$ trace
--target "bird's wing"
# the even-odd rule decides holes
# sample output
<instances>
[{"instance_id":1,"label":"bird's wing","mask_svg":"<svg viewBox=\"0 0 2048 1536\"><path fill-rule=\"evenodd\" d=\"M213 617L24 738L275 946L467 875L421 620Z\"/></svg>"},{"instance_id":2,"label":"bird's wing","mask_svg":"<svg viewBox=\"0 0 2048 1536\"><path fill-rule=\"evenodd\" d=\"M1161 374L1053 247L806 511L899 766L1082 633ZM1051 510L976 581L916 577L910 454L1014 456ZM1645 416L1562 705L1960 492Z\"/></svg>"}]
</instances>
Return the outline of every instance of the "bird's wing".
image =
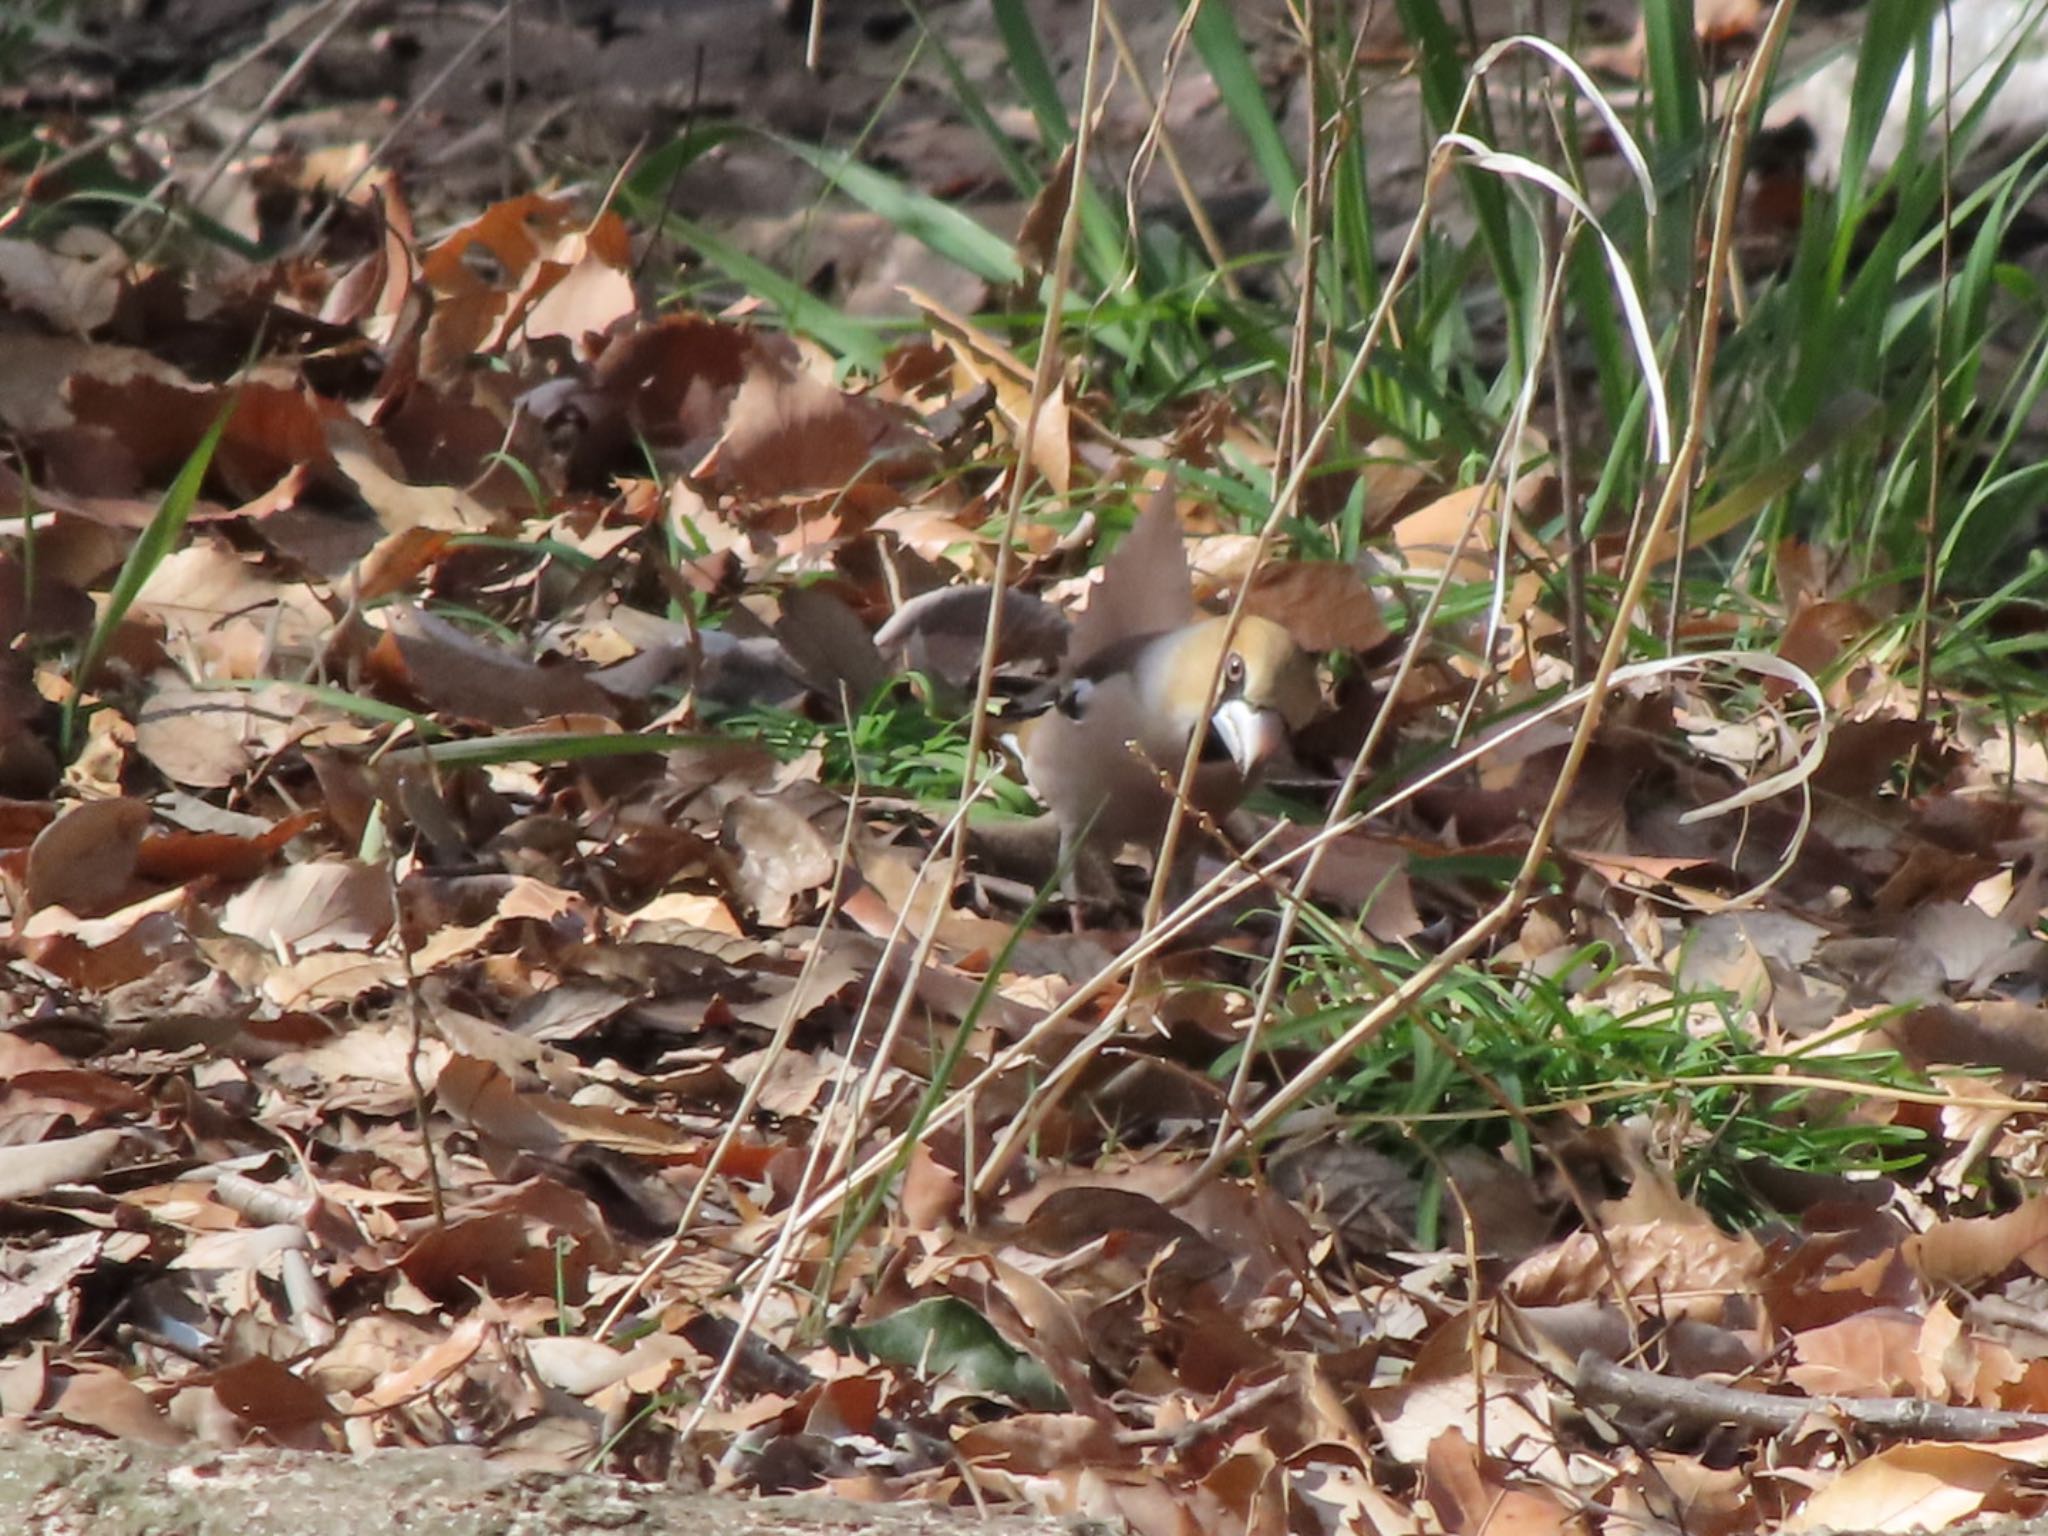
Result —
<instances>
[{"instance_id":1,"label":"bird's wing","mask_svg":"<svg viewBox=\"0 0 2048 1536\"><path fill-rule=\"evenodd\" d=\"M1116 647L1183 627L1196 617L1193 591L1171 479L1148 500L1136 523L1110 557L1084 611L1075 620L1068 650L1067 673L1078 676L1095 658Z\"/></svg>"}]
</instances>

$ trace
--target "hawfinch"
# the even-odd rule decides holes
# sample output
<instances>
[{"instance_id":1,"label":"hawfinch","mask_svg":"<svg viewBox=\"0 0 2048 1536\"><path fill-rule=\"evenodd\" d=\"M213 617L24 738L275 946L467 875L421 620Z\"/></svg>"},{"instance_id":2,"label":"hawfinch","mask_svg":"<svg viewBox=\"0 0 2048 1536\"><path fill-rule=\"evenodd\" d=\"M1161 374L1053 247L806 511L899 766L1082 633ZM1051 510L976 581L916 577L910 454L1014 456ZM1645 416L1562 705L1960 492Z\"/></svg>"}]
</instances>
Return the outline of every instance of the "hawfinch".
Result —
<instances>
[{"instance_id":1,"label":"hawfinch","mask_svg":"<svg viewBox=\"0 0 2048 1536\"><path fill-rule=\"evenodd\" d=\"M1285 751L1291 730L1306 724L1316 711L1320 696L1312 664L1280 624L1245 614L1232 634L1228 618L1205 618L1171 631L1126 638L1089 657L1060 682L1052 708L1024 722L1011 738L1029 783L1058 825L1062 858L1071 860L1070 888L1075 893L1108 880L1108 861L1128 842L1156 846L1163 837L1191 733L1207 730L1190 796L1193 807L1215 819L1234 811L1263 768ZM1217 703L1204 722L1202 712L1220 670Z\"/></svg>"}]
</instances>

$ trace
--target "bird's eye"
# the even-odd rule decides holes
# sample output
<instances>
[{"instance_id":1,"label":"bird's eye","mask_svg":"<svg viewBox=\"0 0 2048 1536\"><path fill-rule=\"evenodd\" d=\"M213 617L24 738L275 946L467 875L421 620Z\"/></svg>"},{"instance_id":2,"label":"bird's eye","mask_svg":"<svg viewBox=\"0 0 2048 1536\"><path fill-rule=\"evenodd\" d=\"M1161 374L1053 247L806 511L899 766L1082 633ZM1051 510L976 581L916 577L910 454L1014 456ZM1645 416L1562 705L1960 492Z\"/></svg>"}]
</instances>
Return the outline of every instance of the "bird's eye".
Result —
<instances>
[{"instance_id":1,"label":"bird's eye","mask_svg":"<svg viewBox=\"0 0 2048 1536\"><path fill-rule=\"evenodd\" d=\"M1231 653L1227 658L1225 672L1227 681L1234 684L1242 682L1245 674L1245 664L1242 656L1237 653Z\"/></svg>"}]
</instances>

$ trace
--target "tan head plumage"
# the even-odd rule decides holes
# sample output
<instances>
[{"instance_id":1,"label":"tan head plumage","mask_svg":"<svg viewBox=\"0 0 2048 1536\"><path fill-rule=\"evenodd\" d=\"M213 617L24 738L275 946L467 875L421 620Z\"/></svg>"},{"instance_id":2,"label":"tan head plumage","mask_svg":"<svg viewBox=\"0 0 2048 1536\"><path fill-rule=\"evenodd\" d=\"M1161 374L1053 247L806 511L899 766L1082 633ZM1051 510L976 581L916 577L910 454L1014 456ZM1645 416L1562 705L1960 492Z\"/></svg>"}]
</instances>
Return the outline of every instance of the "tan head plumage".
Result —
<instances>
[{"instance_id":1,"label":"tan head plumage","mask_svg":"<svg viewBox=\"0 0 2048 1536\"><path fill-rule=\"evenodd\" d=\"M1154 729L1148 732L1147 749L1160 756L1181 753L1210 695L1211 681L1222 670L1213 724L1243 771L1252 772L1284 739L1286 731L1304 726L1316 711L1320 699L1311 662L1281 625L1260 617L1245 614L1232 632L1227 616L1207 619L1155 640L1138 660L1136 681Z\"/></svg>"}]
</instances>

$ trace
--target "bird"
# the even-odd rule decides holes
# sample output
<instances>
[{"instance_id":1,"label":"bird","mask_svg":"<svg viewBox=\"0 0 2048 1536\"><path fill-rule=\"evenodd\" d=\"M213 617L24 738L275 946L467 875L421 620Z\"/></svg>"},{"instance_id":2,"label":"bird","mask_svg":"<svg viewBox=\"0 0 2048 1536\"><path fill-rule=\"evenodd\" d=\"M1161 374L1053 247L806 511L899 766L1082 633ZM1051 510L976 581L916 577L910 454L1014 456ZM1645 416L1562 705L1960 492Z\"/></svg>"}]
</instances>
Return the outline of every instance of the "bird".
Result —
<instances>
[{"instance_id":1,"label":"bird","mask_svg":"<svg viewBox=\"0 0 2048 1536\"><path fill-rule=\"evenodd\" d=\"M1189 797L1192 808L1215 820L1233 812L1266 769L1287 757L1290 735L1313 719L1321 701L1313 664L1282 625L1257 615L1202 617L1168 630L1125 637L1075 662L1055 681L1049 706L1019 723L1007 736L1029 786L1055 823L1070 896L1085 899L1113 889L1109 862L1129 843L1156 847L1164 835L1190 740L1199 730L1204 735Z\"/></svg>"},{"instance_id":2,"label":"bird","mask_svg":"<svg viewBox=\"0 0 2048 1536\"><path fill-rule=\"evenodd\" d=\"M984 870L1041 884L1057 868L1078 925L1084 905L1116 906L1113 860L1130 843L1157 848L1163 838L1190 742L1202 732L1201 754L1188 796L1192 809L1214 822L1231 814L1262 775L1290 759L1290 738L1322 710L1315 664L1280 618L1247 611L1234 618L1205 614L1197 605L1171 474L1167 475L1104 562L1084 607L1070 618L1049 603L984 584L950 588L910 600L875 634L876 645L901 666L942 672L957 690L971 686L993 609L1004 654L1025 667L996 680L1003 694L996 731L1046 812L1026 822L992 818L970 827L970 839ZM1186 889L1200 835L1184 842L1170 886Z\"/></svg>"}]
</instances>

